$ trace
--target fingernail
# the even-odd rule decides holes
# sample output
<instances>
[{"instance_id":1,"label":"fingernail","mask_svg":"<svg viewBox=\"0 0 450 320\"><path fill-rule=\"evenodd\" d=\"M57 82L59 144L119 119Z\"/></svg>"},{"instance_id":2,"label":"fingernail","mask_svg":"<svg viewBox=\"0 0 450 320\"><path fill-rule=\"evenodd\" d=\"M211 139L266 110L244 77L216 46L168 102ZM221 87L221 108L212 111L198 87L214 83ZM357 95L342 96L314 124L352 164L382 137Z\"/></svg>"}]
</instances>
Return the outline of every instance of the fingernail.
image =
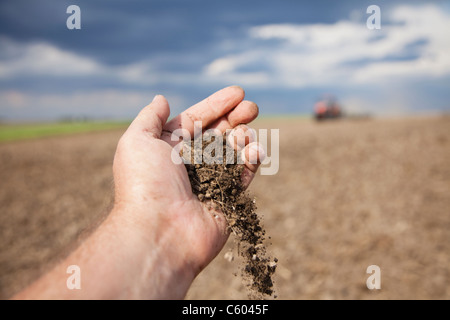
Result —
<instances>
[{"instance_id":1,"label":"fingernail","mask_svg":"<svg viewBox=\"0 0 450 320\"><path fill-rule=\"evenodd\" d=\"M153 103L159 96L159 95L155 95L152 101Z\"/></svg>"},{"instance_id":2,"label":"fingernail","mask_svg":"<svg viewBox=\"0 0 450 320\"><path fill-rule=\"evenodd\" d=\"M235 134L235 133L234 129L232 129L228 134L227 136L228 142L233 148L235 144L234 140Z\"/></svg>"},{"instance_id":3,"label":"fingernail","mask_svg":"<svg viewBox=\"0 0 450 320\"><path fill-rule=\"evenodd\" d=\"M251 164L258 164L258 158L261 163L265 158L266 156L266 154L264 150L261 145L257 144L256 144L249 147L248 158L248 162Z\"/></svg>"},{"instance_id":4,"label":"fingernail","mask_svg":"<svg viewBox=\"0 0 450 320\"><path fill-rule=\"evenodd\" d=\"M229 144L236 148L238 150L240 150L245 147L245 145L253 142L256 141L256 134L254 130L246 125L239 125L239 126L235 128L230 132L228 136L228 140Z\"/></svg>"}]
</instances>

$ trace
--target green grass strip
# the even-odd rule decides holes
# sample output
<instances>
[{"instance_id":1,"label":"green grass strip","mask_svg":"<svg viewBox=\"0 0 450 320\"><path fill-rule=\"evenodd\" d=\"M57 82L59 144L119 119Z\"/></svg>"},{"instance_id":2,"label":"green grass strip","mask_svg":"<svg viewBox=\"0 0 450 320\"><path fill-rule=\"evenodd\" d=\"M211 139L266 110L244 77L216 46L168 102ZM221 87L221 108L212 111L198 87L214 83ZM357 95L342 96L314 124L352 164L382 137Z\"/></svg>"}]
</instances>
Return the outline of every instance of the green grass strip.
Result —
<instances>
[{"instance_id":1,"label":"green grass strip","mask_svg":"<svg viewBox=\"0 0 450 320\"><path fill-rule=\"evenodd\" d=\"M0 125L0 142L5 142L55 136L98 131L126 128L130 122L121 121L123 122L63 122L39 124L4 124Z\"/></svg>"}]
</instances>

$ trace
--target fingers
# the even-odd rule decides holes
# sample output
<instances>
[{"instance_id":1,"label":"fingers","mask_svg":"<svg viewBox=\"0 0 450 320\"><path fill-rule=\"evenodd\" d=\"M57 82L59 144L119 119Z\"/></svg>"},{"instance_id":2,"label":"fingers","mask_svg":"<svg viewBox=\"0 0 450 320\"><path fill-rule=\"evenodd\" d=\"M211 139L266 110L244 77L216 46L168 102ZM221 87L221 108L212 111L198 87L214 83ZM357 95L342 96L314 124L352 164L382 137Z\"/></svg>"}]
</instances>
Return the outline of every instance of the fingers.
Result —
<instances>
[{"instance_id":1,"label":"fingers","mask_svg":"<svg viewBox=\"0 0 450 320\"><path fill-rule=\"evenodd\" d=\"M162 131L163 127L167 121L170 111L169 104L163 95L158 95L154 97L153 101L142 110L130 125L127 131L131 132L136 131L143 131L148 133L155 138L160 138Z\"/></svg>"},{"instance_id":2,"label":"fingers","mask_svg":"<svg viewBox=\"0 0 450 320\"><path fill-rule=\"evenodd\" d=\"M231 129L235 127L240 124L247 124L254 120L258 115L259 111L258 107L254 102L248 101L242 101L233 109L227 114L223 116L214 122L211 126L211 128L215 128L221 131L221 132L225 132L227 129Z\"/></svg>"},{"instance_id":3,"label":"fingers","mask_svg":"<svg viewBox=\"0 0 450 320\"><path fill-rule=\"evenodd\" d=\"M266 154L261 144L257 142L256 131L246 125L240 125L230 131L227 137L228 142L237 152L245 166L244 170L241 176L241 180L244 188L248 187L253 179L261 163L265 158Z\"/></svg>"},{"instance_id":4,"label":"fingers","mask_svg":"<svg viewBox=\"0 0 450 320\"><path fill-rule=\"evenodd\" d=\"M254 130L245 125L255 119L259 114L258 106L254 103L250 101L243 101L245 93L242 88L236 86L232 86L223 89L217 92L195 105L191 107L170 121L166 123L168 117L170 112L167 100L161 96L156 96L153 102L143 110L141 112L132 124L133 127L143 128L157 138L161 137L161 131L163 131L163 140L174 146L181 142L177 137L173 142L171 133L178 129L182 129L182 136L189 135L191 138L194 134L194 125L196 121L201 121L203 130L210 128L223 132L229 129L233 129L227 137L228 141L240 155L242 162L246 165L241 177L244 188L248 187L265 156L264 150L260 144L256 142L256 134Z\"/></svg>"},{"instance_id":5,"label":"fingers","mask_svg":"<svg viewBox=\"0 0 450 320\"><path fill-rule=\"evenodd\" d=\"M248 126L243 124L236 127L228 133L227 138L227 140L228 144L232 146L233 148L239 152L247 145L252 142L256 141L257 137L256 136L256 131Z\"/></svg>"},{"instance_id":6,"label":"fingers","mask_svg":"<svg viewBox=\"0 0 450 320\"><path fill-rule=\"evenodd\" d=\"M172 132L177 129L185 129L192 136L194 133L194 122L201 121L204 129L224 116L241 103L244 98L245 94L244 90L237 86L231 86L218 91L204 100L189 108L167 123L164 127L164 131Z\"/></svg>"},{"instance_id":7,"label":"fingers","mask_svg":"<svg viewBox=\"0 0 450 320\"><path fill-rule=\"evenodd\" d=\"M244 161L247 168L254 173L257 171L262 161L265 159L266 155L265 151L261 144L256 142L253 142L246 146L244 150L242 152L242 156Z\"/></svg>"},{"instance_id":8,"label":"fingers","mask_svg":"<svg viewBox=\"0 0 450 320\"><path fill-rule=\"evenodd\" d=\"M256 142L251 142L253 143L248 144L242 152L242 156L245 163L245 167L241 176L241 180L243 185L245 189L249 186L255 175L261 163L265 158L266 154L261 144Z\"/></svg>"}]
</instances>

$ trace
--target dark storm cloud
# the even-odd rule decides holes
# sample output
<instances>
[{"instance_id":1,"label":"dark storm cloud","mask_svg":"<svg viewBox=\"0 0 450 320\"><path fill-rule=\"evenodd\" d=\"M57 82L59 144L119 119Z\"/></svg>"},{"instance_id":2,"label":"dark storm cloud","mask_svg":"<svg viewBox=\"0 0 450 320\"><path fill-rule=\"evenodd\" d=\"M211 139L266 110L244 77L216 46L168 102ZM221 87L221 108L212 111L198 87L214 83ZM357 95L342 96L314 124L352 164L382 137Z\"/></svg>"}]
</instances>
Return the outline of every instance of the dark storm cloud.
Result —
<instances>
[{"instance_id":1,"label":"dark storm cloud","mask_svg":"<svg viewBox=\"0 0 450 320\"><path fill-rule=\"evenodd\" d=\"M418 4L423 5L423 1L402 1L379 0L375 3L382 8L383 30L367 38L363 36L355 48L362 51L359 56L341 54L328 68L323 67L321 59L334 59L333 52L315 48L307 39L300 43L291 38L255 37L251 32L259 27L292 26L292 32L319 31L320 39L332 42L343 21L351 24L352 31L365 31L366 9L373 1L344 0L338 1L319 0L315 1L281 0L276 1L165 0L12 0L0 2L0 117L40 114L42 118L77 112L76 103L65 103L69 98L85 104L84 113L102 103L102 93L113 100L123 94L123 106L150 99L150 94L161 93L172 97L179 109L226 85L237 84L245 85L248 97L259 102L262 113L307 112L321 92L333 92L350 100L372 101L371 106L389 105L381 99L387 87L381 82L368 82L359 86L347 82L360 68L383 63L420 61L426 49L433 48L437 54L436 43L430 43L428 35L417 37L403 47L386 50L378 57L369 53L378 43L395 42L386 32L390 24L403 24L386 18L393 9L404 3L410 7ZM441 79L430 79L428 84L414 91L419 82L397 86L405 92L416 92L418 96L413 101L433 101L433 105L443 106L449 94L441 85L432 85ZM66 29L67 7L73 4L81 6L82 30ZM117 103L116 108L105 108L112 113L123 114L125 109ZM336 55L347 50L339 41L334 47ZM440 10L446 6L443 1L427 1ZM39 101L31 107L26 104L34 99ZM342 81L340 72L344 72L346 81ZM44 108L50 102L53 108Z\"/></svg>"},{"instance_id":2,"label":"dark storm cloud","mask_svg":"<svg viewBox=\"0 0 450 320\"><path fill-rule=\"evenodd\" d=\"M157 0L148 1L96 0L60 1L52 0L17 0L0 2L0 34L21 41L46 41L57 45L58 47L89 56L108 64L120 64L147 58L159 53L178 52L203 54L218 42L223 34L239 37L243 27L263 24L286 23L305 24L318 22L332 23L347 17L352 10L364 9L367 5L362 2L348 1L214 1ZM64 27L67 18L66 9L71 3L80 6L82 13L82 30L73 32Z\"/></svg>"},{"instance_id":3,"label":"dark storm cloud","mask_svg":"<svg viewBox=\"0 0 450 320\"><path fill-rule=\"evenodd\" d=\"M46 41L66 50L90 57L105 64L124 64L167 54L178 55L177 66L184 68L191 66L194 68L204 63L204 60L215 56L215 48L224 37L241 38L244 28L257 25L283 23L301 24L318 23L334 23L342 19L346 19L354 9L362 13L371 1L299 1L295 0L273 1L257 1L251 0L243 1L155 0L147 1L99 0L95 1L89 0L16 0L0 2L0 35L24 42L35 41ZM67 17L66 8L73 3L81 7L82 13L82 29L76 32L67 29L65 25ZM392 1L377 1L385 7L392 5ZM184 56L188 57L185 65L180 66L180 59L184 61ZM220 48L220 54L224 54L224 48ZM163 64L170 68L172 64ZM193 55L199 56L193 59Z\"/></svg>"}]
</instances>

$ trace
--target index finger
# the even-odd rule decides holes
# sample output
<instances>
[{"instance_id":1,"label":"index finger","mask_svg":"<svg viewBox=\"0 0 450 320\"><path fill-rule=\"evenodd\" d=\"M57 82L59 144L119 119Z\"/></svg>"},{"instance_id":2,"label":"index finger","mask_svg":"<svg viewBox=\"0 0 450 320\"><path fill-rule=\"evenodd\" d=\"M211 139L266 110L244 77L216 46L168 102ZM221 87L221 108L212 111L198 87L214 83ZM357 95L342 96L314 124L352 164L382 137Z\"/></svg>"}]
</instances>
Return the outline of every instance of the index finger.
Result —
<instances>
[{"instance_id":1,"label":"index finger","mask_svg":"<svg viewBox=\"0 0 450 320\"><path fill-rule=\"evenodd\" d=\"M218 91L207 98L186 110L171 120L164 126L163 131L171 133L177 129L186 129L193 137L194 131L194 122L201 121L203 129L205 129L230 111L243 101L245 94L244 90L238 86L231 86Z\"/></svg>"}]
</instances>

